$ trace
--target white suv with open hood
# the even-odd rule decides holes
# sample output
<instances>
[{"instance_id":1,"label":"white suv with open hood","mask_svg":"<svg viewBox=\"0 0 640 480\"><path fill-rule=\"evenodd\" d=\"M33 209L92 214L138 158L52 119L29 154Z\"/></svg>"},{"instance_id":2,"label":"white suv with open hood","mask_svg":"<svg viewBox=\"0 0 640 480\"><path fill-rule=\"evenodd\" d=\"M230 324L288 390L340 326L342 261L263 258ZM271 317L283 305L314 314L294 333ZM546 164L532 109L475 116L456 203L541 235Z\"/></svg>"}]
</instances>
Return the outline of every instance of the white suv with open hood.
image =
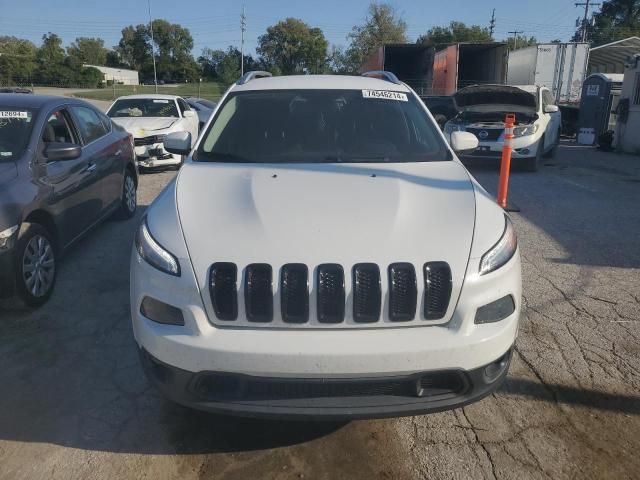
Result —
<instances>
[{"instance_id":1,"label":"white suv with open hood","mask_svg":"<svg viewBox=\"0 0 640 480\"><path fill-rule=\"evenodd\" d=\"M131 310L134 332L148 376L169 399L194 408L242 415L326 418L377 417L414 414L452 408L478 400L496 389L507 374L521 307L521 269L516 237L511 221L460 163L425 106L411 89L384 71L359 77L327 76L275 77L252 71L227 91L192 151L189 133L174 133L164 138L167 151L190 155L177 177L150 206L137 234L131 260ZM474 136L460 131L451 136L455 150L472 150L479 144Z\"/></svg>"},{"instance_id":2,"label":"white suv with open hood","mask_svg":"<svg viewBox=\"0 0 640 480\"><path fill-rule=\"evenodd\" d=\"M449 137L454 132L466 131L472 133L478 137L480 144L476 150L463 155L468 158L501 158L504 141L504 120L507 113L514 113L516 118L514 133L512 161L515 166L521 165L529 171L536 171L540 166L542 157L553 157L560 139L561 125L561 115L550 91L544 87L530 86L474 85L460 90L453 97L460 113L445 125L445 134Z\"/></svg>"}]
</instances>

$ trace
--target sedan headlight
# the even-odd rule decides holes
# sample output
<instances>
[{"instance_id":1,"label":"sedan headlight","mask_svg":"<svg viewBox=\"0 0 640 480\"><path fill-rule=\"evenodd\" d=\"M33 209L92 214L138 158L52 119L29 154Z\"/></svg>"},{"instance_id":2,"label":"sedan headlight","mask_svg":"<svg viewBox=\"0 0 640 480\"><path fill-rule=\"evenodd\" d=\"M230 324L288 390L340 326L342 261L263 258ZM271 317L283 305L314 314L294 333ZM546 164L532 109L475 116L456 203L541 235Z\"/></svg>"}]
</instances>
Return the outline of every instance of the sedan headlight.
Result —
<instances>
[{"instance_id":1,"label":"sedan headlight","mask_svg":"<svg viewBox=\"0 0 640 480\"><path fill-rule=\"evenodd\" d=\"M488 251L483 256L480 263L480 276L494 271L506 264L512 258L516 251L517 247L517 238L515 230L509 217L505 215L505 228L502 236L498 242Z\"/></svg>"},{"instance_id":2,"label":"sedan headlight","mask_svg":"<svg viewBox=\"0 0 640 480\"><path fill-rule=\"evenodd\" d=\"M514 134L513 132L514 137L521 137L535 134L538 130L540 125L536 124L530 124L532 125L528 125L514 128Z\"/></svg>"},{"instance_id":3,"label":"sedan headlight","mask_svg":"<svg viewBox=\"0 0 640 480\"><path fill-rule=\"evenodd\" d=\"M148 263L155 268L170 275L176 276L180 276L180 267L176 258L159 244L153 237L149 231L146 218L142 222L138 230L135 240L135 246L140 256Z\"/></svg>"},{"instance_id":4,"label":"sedan headlight","mask_svg":"<svg viewBox=\"0 0 640 480\"><path fill-rule=\"evenodd\" d=\"M19 227L18 225L15 225L0 232L0 250L2 250L8 247L9 246L9 242L14 234L16 233Z\"/></svg>"}]
</instances>

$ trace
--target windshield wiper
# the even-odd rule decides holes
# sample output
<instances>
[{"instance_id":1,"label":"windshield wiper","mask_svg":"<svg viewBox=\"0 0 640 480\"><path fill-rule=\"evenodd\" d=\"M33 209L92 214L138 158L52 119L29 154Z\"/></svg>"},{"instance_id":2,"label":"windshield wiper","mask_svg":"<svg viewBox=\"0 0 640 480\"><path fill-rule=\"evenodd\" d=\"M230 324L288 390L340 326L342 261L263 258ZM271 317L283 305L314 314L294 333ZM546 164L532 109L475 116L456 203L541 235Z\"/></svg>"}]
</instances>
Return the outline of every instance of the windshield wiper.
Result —
<instances>
[{"instance_id":1,"label":"windshield wiper","mask_svg":"<svg viewBox=\"0 0 640 480\"><path fill-rule=\"evenodd\" d=\"M249 159L242 156L230 153L218 152L204 152L205 158L213 160L233 161L251 163L253 162Z\"/></svg>"}]
</instances>

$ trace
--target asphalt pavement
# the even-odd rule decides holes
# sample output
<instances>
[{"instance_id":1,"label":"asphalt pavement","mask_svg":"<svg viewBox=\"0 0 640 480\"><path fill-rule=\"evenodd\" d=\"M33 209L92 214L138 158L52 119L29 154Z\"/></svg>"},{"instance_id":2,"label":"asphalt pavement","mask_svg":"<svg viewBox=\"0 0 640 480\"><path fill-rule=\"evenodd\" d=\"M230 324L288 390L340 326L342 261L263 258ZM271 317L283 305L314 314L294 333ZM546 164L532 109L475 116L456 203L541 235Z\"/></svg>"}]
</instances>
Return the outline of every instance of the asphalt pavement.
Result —
<instances>
[{"instance_id":1,"label":"asphalt pavement","mask_svg":"<svg viewBox=\"0 0 640 480\"><path fill-rule=\"evenodd\" d=\"M524 310L514 360L507 383L495 394L471 406L440 414L391 420L342 423L296 423L233 419L193 411L168 403L148 384L140 367L129 318L128 266L133 234L145 210L175 172L141 175L138 216L131 221L105 223L74 248L60 267L57 288L50 302L38 311L24 311L10 305L0 305L0 479L178 478L185 480L205 478L328 479L548 478L553 479L639 478L640 464L640 207L640 157L604 153L565 143L537 174L514 172L510 186L510 201L522 209L513 215L523 257ZM469 169L488 190L496 191L497 167L472 165Z\"/></svg>"}]
</instances>

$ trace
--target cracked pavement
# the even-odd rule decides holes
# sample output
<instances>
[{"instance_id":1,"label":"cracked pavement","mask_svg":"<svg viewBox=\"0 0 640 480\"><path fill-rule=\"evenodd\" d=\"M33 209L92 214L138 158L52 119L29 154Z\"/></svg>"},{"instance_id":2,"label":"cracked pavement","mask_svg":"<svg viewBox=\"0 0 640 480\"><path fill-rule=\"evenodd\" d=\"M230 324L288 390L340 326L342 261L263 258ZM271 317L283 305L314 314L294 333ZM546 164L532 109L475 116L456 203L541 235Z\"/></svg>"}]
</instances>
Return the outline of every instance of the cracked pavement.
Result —
<instances>
[{"instance_id":1,"label":"cracked pavement","mask_svg":"<svg viewBox=\"0 0 640 480\"><path fill-rule=\"evenodd\" d=\"M128 260L134 230L146 207L174 174L169 172L142 176L139 194L140 210L136 219L128 222L107 222L76 246L61 265L56 292L46 307L34 312L18 309L10 303L0 305L0 479L201 478L335 479L340 478L491 479L636 478L640 469L640 252L640 157L606 154L566 143L538 174L513 173L510 200L523 211L513 214L523 257L524 308L514 359L507 382L496 394L465 408L437 414L393 420L340 423L289 423L227 418L187 410L164 401L148 384L139 365L128 313ZM471 172L491 192L497 183L496 167L470 166Z\"/></svg>"}]
</instances>

